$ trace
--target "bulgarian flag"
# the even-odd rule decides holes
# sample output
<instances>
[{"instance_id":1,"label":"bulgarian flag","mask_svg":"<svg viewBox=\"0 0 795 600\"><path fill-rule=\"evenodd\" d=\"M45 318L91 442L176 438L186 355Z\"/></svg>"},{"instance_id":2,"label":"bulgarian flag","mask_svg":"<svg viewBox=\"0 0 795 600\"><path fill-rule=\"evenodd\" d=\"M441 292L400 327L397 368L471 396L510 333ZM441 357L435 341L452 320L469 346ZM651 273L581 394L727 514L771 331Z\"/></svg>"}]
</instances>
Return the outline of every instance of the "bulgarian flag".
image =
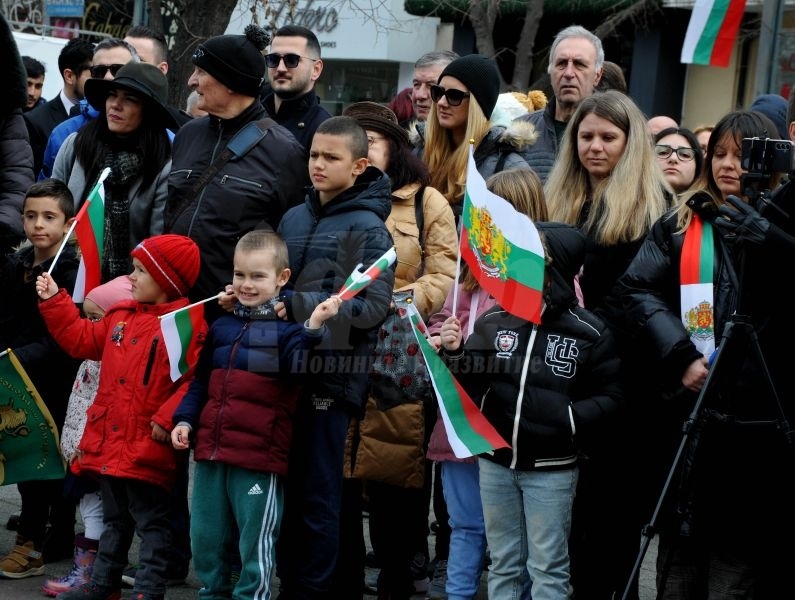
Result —
<instances>
[{"instance_id":1,"label":"bulgarian flag","mask_svg":"<svg viewBox=\"0 0 795 600\"><path fill-rule=\"evenodd\" d=\"M509 446L483 415L474 402L460 385L440 358L426 337L427 330L417 308L412 304L408 304L407 310L418 343L429 372L430 379L436 394L440 411L450 445L457 458L466 458Z\"/></svg>"},{"instance_id":2,"label":"bulgarian flag","mask_svg":"<svg viewBox=\"0 0 795 600\"><path fill-rule=\"evenodd\" d=\"M745 9L746 0L696 0L691 15L681 55L681 62L702 65L725 67L729 65L732 50Z\"/></svg>"},{"instance_id":3,"label":"bulgarian flag","mask_svg":"<svg viewBox=\"0 0 795 600\"><path fill-rule=\"evenodd\" d=\"M692 220L685 233L680 260L680 305L682 321L693 343L703 355L709 357L715 349L714 316L713 307L714 298L713 287L714 252L713 229L711 224L703 221L697 214L693 213Z\"/></svg>"},{"instance_id":4,"label":"bulgarian flag","mask_svg":"<svg viewBox=\"0 0 795 600\"><path fill-rule=\"evenodd\" d=\"M394 245L386 252L374 263L363 272L361 270L363 264L359 263L348 278L345 283L337 294L340 299L344 301L352 298L369 285L383 272L387 270L398 259Z\"/></svg>"},{"instance_id":5,"label":"bulgarian flag","mask_svg":"<svg viewBox=\"0 0 795 600\"><path fill-rule=\"evenodd\" d=\"M166 346L170 367L170 374L172 381L176 381L189 370L191 366L195 364L200 349L197 340L196 332L202 328L204 320L204 302L219 298L217 295L207 299L182 308L160 317L161 330Z\"/></svg>"},{"instance_id":6,"label":"bulgarian flag","mask_svg":"<svg viewBox=\"0 0 795 600\"><path fill-rule=\"evenodd\" d=\"M110 168L105 168L100 175L98 181L89 194L76 217L74 226L80 251L80 260L74 290L72 296L75 303L81 303L85 299L85 295L101 283L101 264L104 248L104 202L105 196L104 181L110 173Z\"/></svg>"},{"instance_id":7,"label":"bulgarian flag","mask_svg":"<svg viewBox=\"0 0 795 600\"><path fill-rule=\"evenodd\" d=\"M472 148L470 147L465 194L462 214L461 255L470 267L480 286L496 299L499 304L510 313L536 323L540 323L545 262L543 247L536 227L528 216L519 212L506 200L489 191L483 178L476 168Z\"/></svg>"}]
</instances>

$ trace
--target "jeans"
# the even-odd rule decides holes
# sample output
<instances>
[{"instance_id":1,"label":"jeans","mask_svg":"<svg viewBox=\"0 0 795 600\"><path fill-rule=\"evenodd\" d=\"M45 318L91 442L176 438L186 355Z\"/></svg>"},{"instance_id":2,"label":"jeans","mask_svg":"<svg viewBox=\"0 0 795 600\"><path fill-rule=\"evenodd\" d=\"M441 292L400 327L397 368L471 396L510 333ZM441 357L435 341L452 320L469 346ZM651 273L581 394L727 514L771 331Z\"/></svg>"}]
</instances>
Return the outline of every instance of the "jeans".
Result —
<instances>
[{"instance_id":1,"label":"jeans","mask_svg":"<svg viewBox=\"0 0 795 600\"><path fill-rule=\"evenodd\" d=\"M569 568L568 541L571 525L571 513L578 475L578 468L556 471L517 471L499 465L486 459L479 459L480 494L483 508L487 540L492 560L488 580L489 597L502 600L523 598L525 566L531 581L532 600L566 600L568 596L570 572Z\"/></svg>"},{"instance_id":2,"label":"jeans","mask_svg":"<svg viewBox=\"0 0 795 600\"><path fill-rule=\"evenodd\" d=\"M451 461L441 461L441 476L451 531L447 573L446 592L449 600L473 599L478 593L486 548L486 535L479 488L479 468L477 463L467 463Z\"/></svg>"}]
</instances>

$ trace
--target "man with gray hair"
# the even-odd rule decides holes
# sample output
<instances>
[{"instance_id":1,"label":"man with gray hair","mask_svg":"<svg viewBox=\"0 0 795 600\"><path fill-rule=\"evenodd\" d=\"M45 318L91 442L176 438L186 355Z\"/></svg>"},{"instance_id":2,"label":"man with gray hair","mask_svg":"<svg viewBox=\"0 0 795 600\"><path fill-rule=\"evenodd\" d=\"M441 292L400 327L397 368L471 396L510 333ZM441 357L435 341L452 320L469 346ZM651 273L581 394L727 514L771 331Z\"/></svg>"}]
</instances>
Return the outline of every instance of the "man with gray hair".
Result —
<instances>
[{"instance_id":1,"label":"man with gray hair","mask_svg":"<svg viewBox=\"0 0 795 600\"><path fill-rule=\"evenodd\" d=\"M430 86L437 83L439 76L446 66L460 56L456 52L447 50L429 52L421 56L414 64L414 74L412 82L412 104L416 121L423 122L428 118L432 104L430 93Z\"/></svg>"},{"instance_id":2,"label":"man with gray hair","mask_svg":"<svg viewBox=\"0 0 795 600\"><path fill-rule=\"evenodd\" d=\"M556 35L551 48L548 68L553 96L545 107L517 120L532 122L537 132L539 138L523 152L523 156L540 177L545 182L554 162L559 146L559 142L568 122L583 99L593 94L601 78L604 61L604 51L600 39L588 30L578 25L572 25L562 30Z\"/></svg>"}]
</instances>

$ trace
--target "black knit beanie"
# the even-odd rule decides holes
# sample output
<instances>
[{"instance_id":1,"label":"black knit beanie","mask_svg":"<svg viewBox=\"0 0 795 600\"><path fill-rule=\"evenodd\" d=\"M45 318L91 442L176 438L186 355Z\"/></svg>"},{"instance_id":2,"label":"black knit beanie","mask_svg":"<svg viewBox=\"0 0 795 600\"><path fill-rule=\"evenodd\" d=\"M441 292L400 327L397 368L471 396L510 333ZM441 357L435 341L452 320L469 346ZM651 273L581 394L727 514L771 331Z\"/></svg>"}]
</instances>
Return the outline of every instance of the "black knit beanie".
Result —
<instances>
[{"instance_id":1,"label":"black knit beanie","mask_svg":"<svg viewBox=\"0 0 795 600\"><path fill-rule=\"evenodd\" d=\"M262 52L271 41L268 35L261 27L251 24L245 28L244 35L222 35L211 38L199 45L192 57L192 62L230 89L245 96L258 97L266 72L266 64Z\"/></svg>"},{"instance_id":2,"label":"black knit beanie","mask_svg":"<svg viewBox=\"0 0 795 600\"><path fill-rule=\"evenodd\" d=\"M472 54L455 59L442 72L437 83L446 75L454 77L462 82L476 99L485 114L486 118L490 118L498 98L500 86L500 78L495 61L478 54Z\"/></svg>"}]
</instances>

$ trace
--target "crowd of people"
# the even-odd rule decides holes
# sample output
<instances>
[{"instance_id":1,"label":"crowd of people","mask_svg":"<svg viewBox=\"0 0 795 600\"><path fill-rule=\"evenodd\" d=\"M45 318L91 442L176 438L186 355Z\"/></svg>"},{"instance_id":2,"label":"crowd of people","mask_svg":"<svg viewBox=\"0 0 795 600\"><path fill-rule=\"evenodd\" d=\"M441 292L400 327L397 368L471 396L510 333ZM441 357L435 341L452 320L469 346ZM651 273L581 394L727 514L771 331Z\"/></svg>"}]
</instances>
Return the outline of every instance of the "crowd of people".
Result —
<instances>
[{"instance_id":1,"label":"crowd of people","mask_svg":"<svg viewBox=\"0 0 795 600\"><path fill-rule=\"evenodd\" d=\"M0 345L12 349L41 395L60 435L65 478L18 482L21 505L13 548L0 562L0 578L43 576L46 564L73 557L70 573L43 581L43 592L60 600L117 600L126 582L133 600L163 600L168 586L184 582L192 562L202 598L358 598L369 592L381 599L473 600L486 568L489 597L543 600L638 600L637 563L645 538L659 534L657 597L672 600L788 598L795 549L771 541L795 532L795 440L786 343L793 325L773 304L787 292L780 268L795 247L791 149L781 144L747 159L748 139L784 138L795 132L795 101L769 95L691 131L667 115L646 116L629 95L621 67L606 61L600 38L576 24L557 32L549 53L549 93L533 90L519 116L498 108L502 84L498 63L486 55L436 51L417 58L411 87L398 91L391 106L361 100L333 117L321 105L314 86L324 71L320 45L312 30L289 24L270 34L258 26L204 40L193 51L189 104L182 110L168 105L167 50L163 36L141 25L96 45L76 38L65 45L58 63L64 89L53 99L40 99L45 67L33 57L20 57L2 20L13 86L0 105L0 271L6 290L0 297ZM509 313L480 285L477 271L458 256L470 158L488 188L536 226L545 254L539 323ZM376 341L407 296L428 329L428 341L508 446L474 456L456 456L435 395L383 397L370 372ZM104 186L99 286L80 292L82 249L70 235L78 212L100 180ZM186 353L176 372L161 320L199 305L204 309L181 340ZM361 290L342 295L351 274L374 263L382 266ZM430 506L436 516L436 547L428 547ZM141 538L137 561L127 564L135 534ZM188 507L190 458L195 461L191 511ZM366 580L366 566L378 566L377 580Z\"/></svg>"}]
</instances>

